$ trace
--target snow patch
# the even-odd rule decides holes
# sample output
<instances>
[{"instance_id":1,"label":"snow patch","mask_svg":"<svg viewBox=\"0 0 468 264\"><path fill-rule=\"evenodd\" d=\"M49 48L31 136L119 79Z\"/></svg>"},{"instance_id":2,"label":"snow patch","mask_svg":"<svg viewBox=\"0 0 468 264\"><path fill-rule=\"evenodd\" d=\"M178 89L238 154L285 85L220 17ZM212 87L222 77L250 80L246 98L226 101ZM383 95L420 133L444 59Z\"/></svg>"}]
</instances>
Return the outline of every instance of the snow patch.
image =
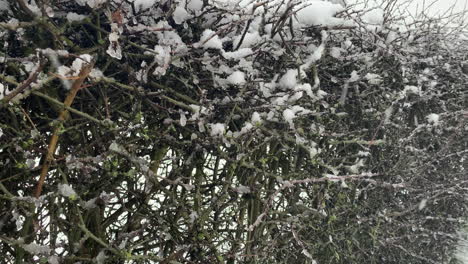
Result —
<instances>
[{"instance_id":1,"label":"snow patch","mask_svg":"<svg viewBox=\"0 0 468 264\"><path fill-rule=\"evenodd\" d=\"M84 20L87 16L78 14L73 12L69 12L66 17L69 22L73 22L80 21Z\"/></svg>"},{"instance_id":2,"label":"snow patch","mask_svg":"<svg viewBox=\"0 0 468 264\"><path fill-rule=\"evenodd\" d=\"M241 85L246 83L245 77L245 73L244 73L240 71L236 71L229 75L227 79L228 83L235 85Z\"/></svg>"},{"instance_id":3,"label":"snow patch","mask_svg":"<svg viewBox=\"0 0 468 264\"><path fill-rule=\"evenodd\" d=\"M282 87L292 89L297 85L297 77L298 73L296 69L289 69L281 78L279 81L279 85Z\"/></svg>"},{"instance_id":4,"label":"snow patch","mask_svg":"<svg viewBox=\"0 0 468 264\"><path fill-rule=\"evenodd\" d=\"M262 39L258 32L254 32L250 33L248 31L245 35L239 48L249 48L261 42ZM242 35L240 35L235 37L233 42L233 46L236 47L238 46L241 39L242 39Z\"/></svg>"},{"instance_id":5,"label":"snow patch","mask_svg":"<svg viewBox=\"0 0 468 264\"><path fill-rule=\"evenodd\" d=\"M337 13L343 11L344 7L338 4L334 4L330 2L324 1L314 1L301 9L296 12L297 21L305 27L321 25L324 26L333 26L350 24L351 23L343 19L334 17Z\"/></svg>"},{"instance_id":6,"label":"snow patch","mask_svg":"<svg viewBox=\"0 0 468 264\"><path fill-rule=\"evenodd\" d=\"M382 25L384 21L384 12L383 10L379 8L375 8L364 14L362 18L366 23L374 25Z\"/></svg>"},{"instance_id":7,"label":"snow patch","mask_svg":"<svg viewBox=\"0 0 468 264\"><path fill-rule=\"evenodd\" d=\"M21 245L21 247L30 253L34 255L49 254L49 253L51 250L48 246L40 245L35 243L31 243L29 244L25 244Z\"/></svg>"},{"instance_id":8,"label":"snow patch","mask_svg":"<svg viewBox=\"0 0 468 264\"><path fill-rule=\"evenodd\" d=\"M205 49L211 48L215 49L219 49L222 50L222 42L218 35L213 31L209 29L206 29L203 33L199 42L194 46L200 46L200 45Z\"/></svg>"},{"instance_id":9,"label":"snow patch","mask_svg":"<svg viewBox=\"0 0 468 264\"><path fill-rule=\"evenodd\" d=\"M429 123L435 126L438 126L439 124L439 120L440 116L438 114L432 113L428 115L427 114L426 118L428 122Z\"/></svg>"},{"instance_id":10,"label":"snow patch","mask_svg":"<svg viewBox=\"0 0 468 264\"><path fill-rule=\"evenodd\" d=\"M177 7L174 12L173 15L174 22L177 24L181 24L190 17L190 16L183 6L183 2L181 2Z\"/></svg>"}]
</instances>

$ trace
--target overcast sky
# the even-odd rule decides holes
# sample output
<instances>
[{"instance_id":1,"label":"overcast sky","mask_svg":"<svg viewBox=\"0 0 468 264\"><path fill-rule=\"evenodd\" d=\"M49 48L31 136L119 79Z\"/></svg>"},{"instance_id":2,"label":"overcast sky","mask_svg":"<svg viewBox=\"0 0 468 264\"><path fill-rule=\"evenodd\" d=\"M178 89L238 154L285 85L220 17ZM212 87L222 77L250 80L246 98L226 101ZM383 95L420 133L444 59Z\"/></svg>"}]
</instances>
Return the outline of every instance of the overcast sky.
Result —
<instances>
[{"instance_id":1,"label":"overcast sky","mask_svg":"<svg viewBox=\"0 0 468 264\"><path fill-rule=\"evenodd\" d=\"M439 1L431 0L412 0L409 8L413 11L417 9L421 10L424 5L426 6L430 6L429 12L432 14L442 14L453 6L455 6L454 11L458 11L459 12L465 10L468 6L468 0L437 0ZM433 3L432 5L429 4Z\"/></svg>"},{"instance_id":2,"label":"overcast sky","mask_svg":"<svg viewBox=\"0 0 468 264\"><path fill-rule=\"evenodd\" d=\"M419 13L423 10L423 7L426 7L426 13L433 16L442 15L453 6L454 6L453 12L461 12L468 9L468 0L397 0L401 2L400 7L402 11L408 11L412 13L412 14ZM362 3L368 1L367 3L371 5L381 6L385 0L344 0L348 4L358 3ZM336 3L341 3L343 0L330 0ZM468 19L468 15L464 16Z\"/></svg>"}]
</instances>

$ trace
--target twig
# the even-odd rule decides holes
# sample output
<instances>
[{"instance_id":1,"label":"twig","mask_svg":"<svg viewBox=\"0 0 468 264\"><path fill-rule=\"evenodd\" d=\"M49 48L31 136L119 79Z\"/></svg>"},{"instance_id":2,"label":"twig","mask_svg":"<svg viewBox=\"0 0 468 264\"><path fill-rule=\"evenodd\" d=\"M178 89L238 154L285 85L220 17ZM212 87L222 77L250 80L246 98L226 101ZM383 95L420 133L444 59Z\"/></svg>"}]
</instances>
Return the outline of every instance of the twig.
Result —
<instances>
[{"instance_id":1,"label":"twig","mask_svg":"<svg viewBox=\"0 0 468 264\"><path fill-rule=\"evenodd\" d=\"M107 126L108 125L105 121L96 119L96 118L86 113L80 111L76 109L69 106L67 106L63 103L49 96L38 91L33 91L32 93L49 101L60 106L69 111L75 114L90 120L98 124L103 126Z\"/></svg>"},{"instance_id":2,"label":"twig","mask_svg":"<svg viewBox=\"0 0 468 264\"><path fill-rule=\"evenodd\" d=\"M37 77L42 70L45 64L45 63L42 59L37 69L32 73L30 75L25 81L14 90L10 93L5 96L2 101L2 104L5 105L17 95L27 88L29 85L37 79Z\"/></svg>"},{"instance_id":3,"label":"twig","mask_svg":"<svg viewBox=\"0 0 468 264\"><path fill-rule=\"evenodd\" d=\"M380 174L365 173L361 174L350 175L340 176L335 176L316 178L310 178L299 180L283 181L281 186L272 194L268 200L264 210L257 218L255 222L247 228L249 231L253 231L255 227L259 225L267 214L271 207L273 202L280 192L285 189L294 187L299 184L319 183L324 182L342 181L349 180L353 180L366 179L372 177L379 176Z\"/></svg>"}]
</instances>

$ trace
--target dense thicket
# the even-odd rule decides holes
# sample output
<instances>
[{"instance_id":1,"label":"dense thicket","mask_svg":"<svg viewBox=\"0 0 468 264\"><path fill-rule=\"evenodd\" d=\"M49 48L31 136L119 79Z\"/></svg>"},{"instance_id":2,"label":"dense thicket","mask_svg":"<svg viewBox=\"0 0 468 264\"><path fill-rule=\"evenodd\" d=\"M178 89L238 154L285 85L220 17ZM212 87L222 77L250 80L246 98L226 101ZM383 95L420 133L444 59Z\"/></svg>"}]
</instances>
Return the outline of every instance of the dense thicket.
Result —
<instances>
[{"instance_id":1,"label":"dense thicket","mask_svg":"<svg viewBox=\"0 0 468 264\"><path fill-rule=\"evenodd\" d=\"M45 1L0 1L0 168L0 254L2 263L173 263L441 263L451 261L458 230L465 220L468 182L465 165L467 156L466 61L467 49L462 27L452 15L451 23L419 17L407 23L397 14L397 1L383 1L382 7L367 10L319 1L153 1L101 1L97 0Z\"/></svg>"}]
</instances>

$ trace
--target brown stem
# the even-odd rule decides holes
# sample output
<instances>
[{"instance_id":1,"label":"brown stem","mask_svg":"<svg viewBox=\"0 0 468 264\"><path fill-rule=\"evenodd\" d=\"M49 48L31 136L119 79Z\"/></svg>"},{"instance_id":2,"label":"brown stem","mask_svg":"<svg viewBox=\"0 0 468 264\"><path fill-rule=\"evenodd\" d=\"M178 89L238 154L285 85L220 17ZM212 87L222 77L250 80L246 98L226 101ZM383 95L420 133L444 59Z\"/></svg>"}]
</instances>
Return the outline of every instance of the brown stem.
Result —
<instances>
[{"instance_id":1,"label":"brown stem","mask_svg":"<svg viewBox=\"0 0 468 264\"><path fill-rule=\"evenodd\" d=\"M59 137L60 127L56 127L50 141L48 148L47 155L44 161L41 171L40 177L35 189L34 193L34 197L38 198L41 194L46 175L47 175L50 165L53 159L53 155L56 149ZM79 78L74 81L69 93L63 103L65 107L70 107L77 93L81 88L84 81L91 71L94 63L89 63L82 68L79 75ZM64 108L60 113L58 119L61 122L67 119L69 115L68 109Z\"/></svg>"}]
</instances>

